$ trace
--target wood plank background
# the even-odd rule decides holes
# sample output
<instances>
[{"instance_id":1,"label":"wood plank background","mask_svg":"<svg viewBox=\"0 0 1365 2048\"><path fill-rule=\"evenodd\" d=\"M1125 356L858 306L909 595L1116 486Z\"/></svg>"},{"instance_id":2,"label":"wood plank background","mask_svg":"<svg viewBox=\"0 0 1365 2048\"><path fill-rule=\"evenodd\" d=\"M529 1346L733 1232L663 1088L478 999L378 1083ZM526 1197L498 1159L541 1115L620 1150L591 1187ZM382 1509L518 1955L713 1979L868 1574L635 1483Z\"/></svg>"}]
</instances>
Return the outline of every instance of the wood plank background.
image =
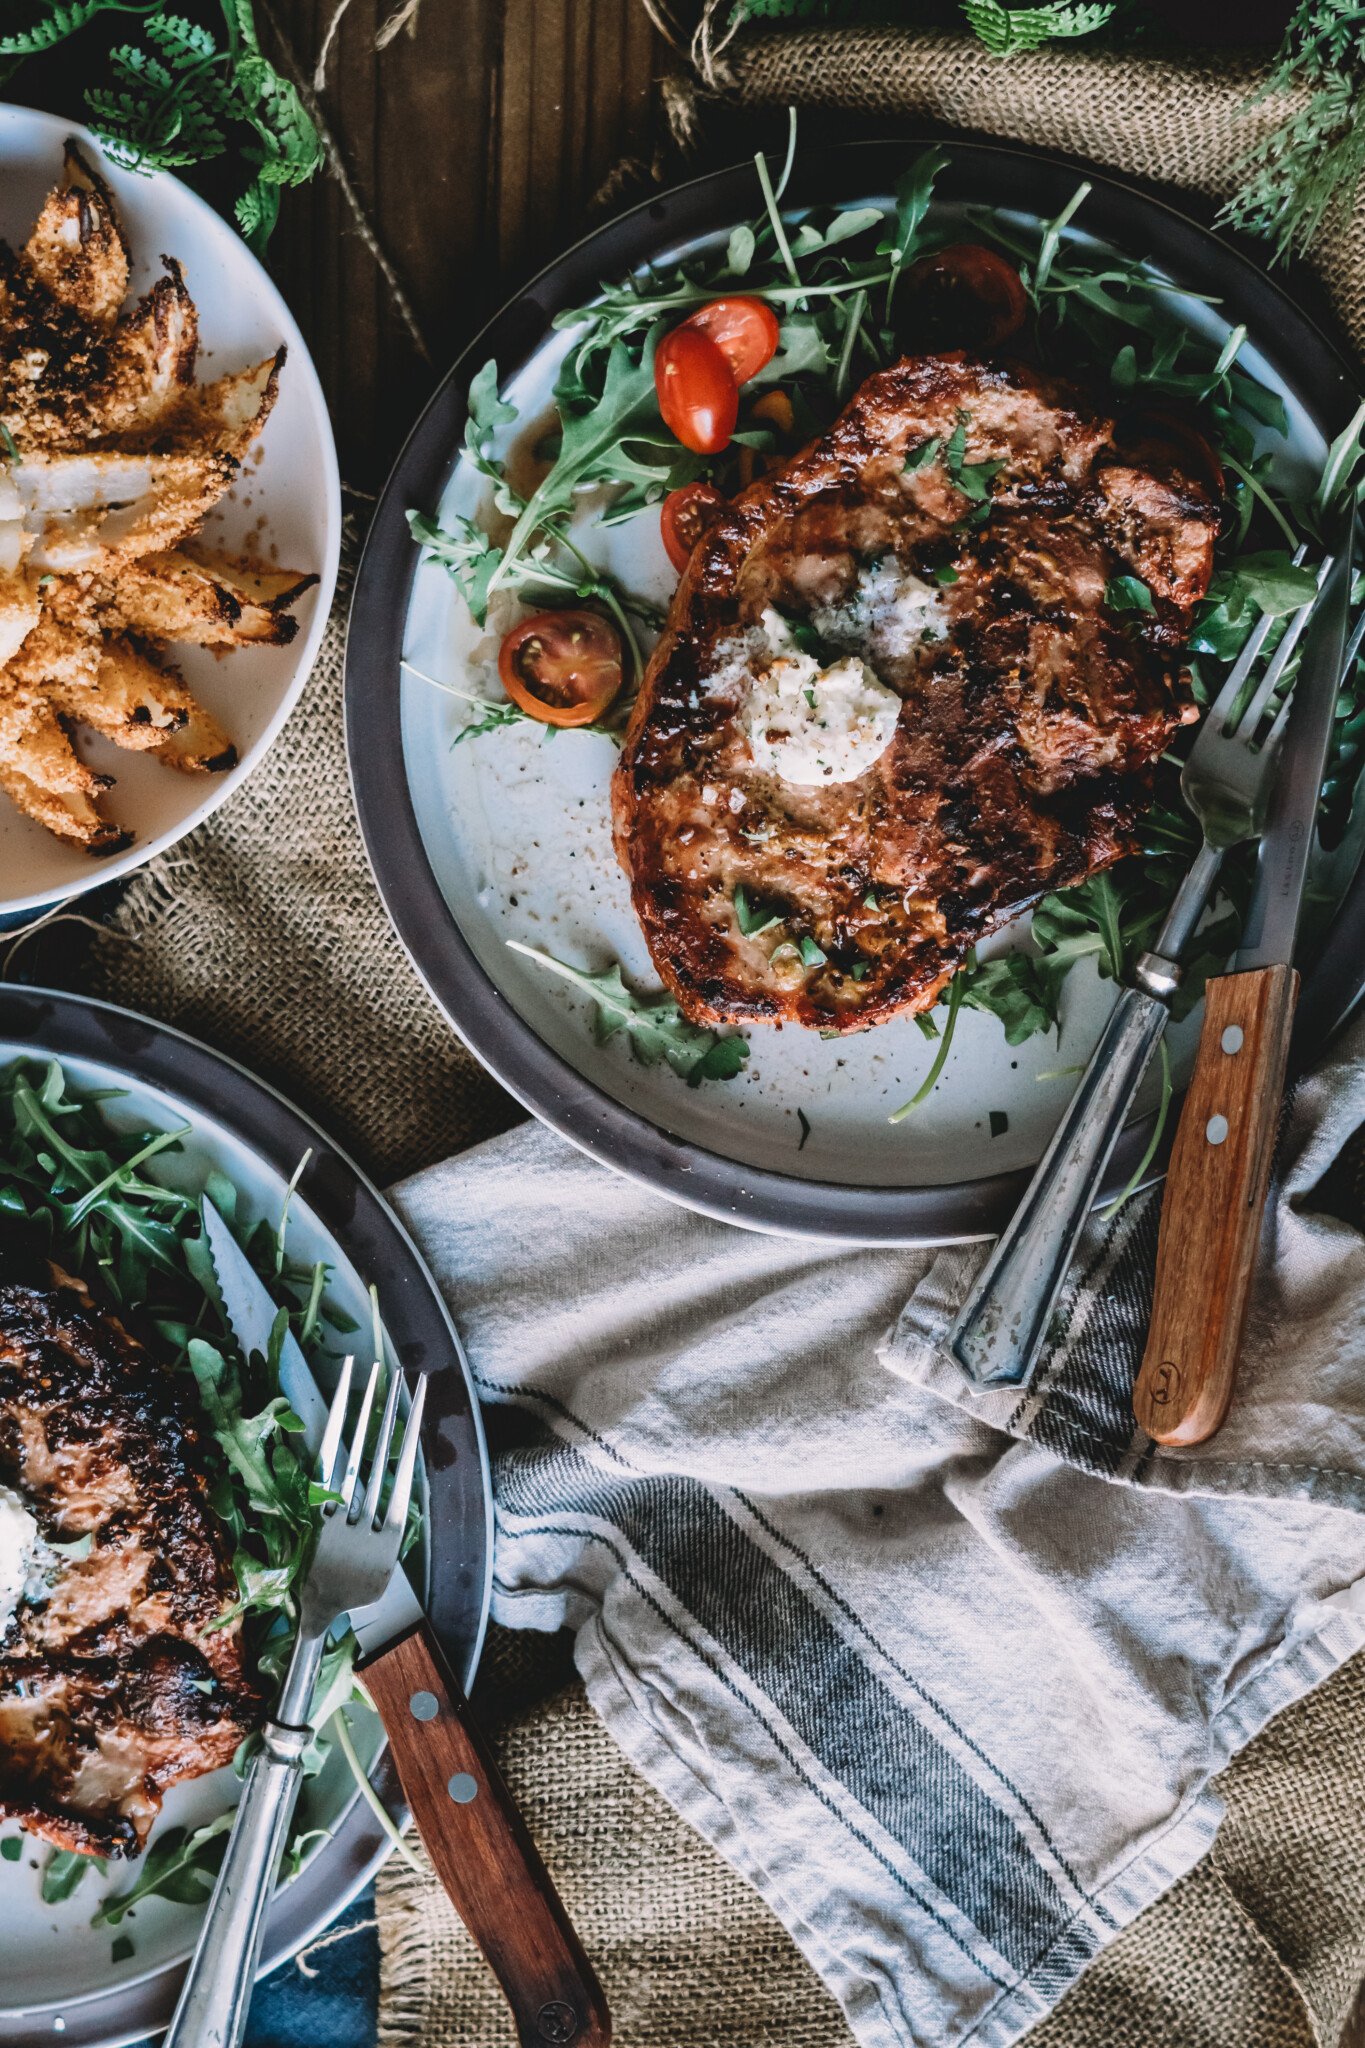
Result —
<instances>
[{"instance_id":1,"label":"wood plank background","mask_svg":"<svg viewBox=\"0 0 1365 2048\"><path fill-rule=\"evenodd\" d=\"M379 53L375 37L402 0L350 0L332 45L318 106L339 165L411 309L405 320L336 175L323 173L308 187L285 193L267 264L300 322L332 408L344 479L361 491L376 492L428 393L456 354L511 291L585 230L592 201L623 161L648 165L667 137L659 83L675 59L652 27L640 0L419 0L408 25ZM83 120L85 83L105 75L108 47L137 34L131 17L115 15L16 73L5 96ZM262 39L281 65L309 80L338 0L255 0ZM188 180L226 211L241 179L239 166L209 167ZM188 11L213 21L218 10L191 0Z\"/></svg>"},{"instance_id":2,"label":"wood plank background","mask_svg":"<svg viewBox=\"0 0 1365 2048\"><path fill-rule=\"evenodd\" d=\"M332 406L344 477L362 490L377 490L409 425L439 374L510 291L583 231L590 204L623 159L648 162L665 136L658 84L669 58L638 0L422 0L413 22L377 55L375 36L392 11L391 0L352 0L332 48L320 105L348 177L405 294L426 349L424 359L334 177L287 196L270 263L304 329ZM335 0L262 0L301 68L311 72Z\"/></svg>"}]
</instances>

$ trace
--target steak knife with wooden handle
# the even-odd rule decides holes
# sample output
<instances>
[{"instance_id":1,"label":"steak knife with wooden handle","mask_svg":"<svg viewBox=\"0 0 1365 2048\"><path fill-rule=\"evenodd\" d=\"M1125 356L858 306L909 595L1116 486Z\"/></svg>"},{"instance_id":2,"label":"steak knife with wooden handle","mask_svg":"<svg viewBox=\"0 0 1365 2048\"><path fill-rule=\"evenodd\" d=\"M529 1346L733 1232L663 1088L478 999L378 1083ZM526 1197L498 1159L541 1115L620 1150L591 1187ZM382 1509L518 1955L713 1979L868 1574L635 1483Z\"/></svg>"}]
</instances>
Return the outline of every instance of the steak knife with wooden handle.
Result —
<instances>
[{"instance_id":1,"label":"steak knife with wooden handle","mask_svg":"<svg viewBox=\"0 0 1365 2048\"><path fill-rule=\"evenodd\" d=\"M509 2003L522 2048L607 2048L612 2027L604 1995L549 1876L400 1563L380 1601L349 1616L362 1653L357 1666L383 1723L404 1791L424 1846L452 1903L487 1960ZM222 1307L242 1353L267 1355L278 1310L220 1213L206 1198L200 1207ZM279 1354L279 1386L303 1424L303 1441L315 1455L328 1410L299 1344L286 1330Z\"/></svg>"},{"instance_id":2,"label":"steak knife with wooden handle","mask_svg":"<svg viewBox=\"0 0 1365 2048\"><path fill-rule=\"evenodd\" d=\"M1288 1050L1299 986L1293 955L1339 685L1365 639L1365 618L1346 645L1355 528L1354 517L1331 580L1322 594L1297 685L1260 855L1258 878L1234 971L1209 982L1199 1048L1168 1170L1160 1224L1153 1308L1146 1349L1134 1391L1134 1412L1139 1425L1159 1444L1185 1446L1204 1442L1220 1428L1232 1398L1283 1094Z\"/></svg>"}]
</instances>

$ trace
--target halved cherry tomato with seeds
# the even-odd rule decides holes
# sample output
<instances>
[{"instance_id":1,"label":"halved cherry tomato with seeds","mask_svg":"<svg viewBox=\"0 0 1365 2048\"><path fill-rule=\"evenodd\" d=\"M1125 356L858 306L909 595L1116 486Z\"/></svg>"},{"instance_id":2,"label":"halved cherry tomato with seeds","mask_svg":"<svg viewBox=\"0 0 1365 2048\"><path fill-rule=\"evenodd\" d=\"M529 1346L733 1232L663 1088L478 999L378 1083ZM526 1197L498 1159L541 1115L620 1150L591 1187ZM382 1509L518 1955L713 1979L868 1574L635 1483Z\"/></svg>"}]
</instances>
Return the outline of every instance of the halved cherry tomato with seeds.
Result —
<instances>
[{"instance_id":1,"label":"halved cherry tomato with seeds","mask_svg":"<svg viewBox=\"0 0 1365 2048\"><path fill-rule=\"evenodd\" d=\"M777 315L767 303L755 297L739 296L714 300L702 306L683 323L685 327L699 331L716 344L726 359L736 383L743 384L767 364L776 353L780 339L780 325Z\"/></svg>"},{"instance_id":2,"label":"halved cherry tomato with seeds","mask_svg":"<svg viewBox=\"0 0 1365 2048\"><path fill-rule=\"evenodd\" d=\"M680 573L685 570L698 543L718 510L725 502L720 493L707 482L695 482L672 492L663 500L660 513L661 536L671 563Z\"/></svg>"},{"instance_id":3,"label":"halved cherry tomato with seeds","mask_svg":"<svg viewBox=\"0 0 1365 2048\"><path fill-rule=\"evenodd\" d=\"M506 635L498 652L498 674L508 696L532 718L552 726L570 728L591 724L601 717L620 690L623 677L622 649L618 633L608 620L588 609L543 612L528 618Z\"/></svg>"},{"instance_id":4,"label":"halved cherry tomato with seeds","mask_svg":"<svg viewBox=\"0 0 1365 2048\"><path fill-rule=\"evenodd\" d=\"M1023 326L1029 302L1017 269L1005 258L982 244L952 244L917 261L906 275L911 292L907 304L907 321L916 341L979 348L996 348Z\"/></svg>"},{"instance_id":5,"label":"halved cherry tomato with seeds","mask_svg":"<svg viewBox=\"0 0 1365 2048\"><path fill-rule=\"evenodd\" d=\"M661 417L683 446L699 454L718 454L729 444L738 416L738 388L728 362L718 346L697 329L685 325L665 336L658 346L655 358L655 382Z\"/></svg>"}]
</instances>

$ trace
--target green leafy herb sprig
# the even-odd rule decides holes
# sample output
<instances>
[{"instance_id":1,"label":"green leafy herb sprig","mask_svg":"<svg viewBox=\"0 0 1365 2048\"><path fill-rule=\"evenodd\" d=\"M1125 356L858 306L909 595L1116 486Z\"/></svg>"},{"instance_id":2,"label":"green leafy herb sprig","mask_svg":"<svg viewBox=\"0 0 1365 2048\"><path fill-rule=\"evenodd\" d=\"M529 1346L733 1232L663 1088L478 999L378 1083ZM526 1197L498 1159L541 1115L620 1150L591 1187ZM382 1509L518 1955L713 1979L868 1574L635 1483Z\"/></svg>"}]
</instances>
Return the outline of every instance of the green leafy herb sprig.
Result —
<instances>
[{"instance_id":1,"label":"green leafy herb sprig","mask_svg":"<svg viewBox=\"0 0 1365 2048\"><path fill-rule=\"evenodd\" d=\"M748 1044L740 1034L724 1035L689 1023L669 996L645 997L627 987L617 964L595 975L574 967L541 950L510 940L509 948L566 979L594 1003L594 1034L600 1044L621 1032L627 1033L633 1054L646 1066L663 1060L693 1088L708 1080L729 1080L738 1075L748 1058Z\"/></svg>"},{"instance_id":2,"label":"green leafy herb sprig","mask_svg":"<svg viewBox=\"0 0 1365 2048\"><path fill-rule=\"evenodd\" d=\"M322 140L296 88L262 52L250 0L221 0L222 37L203 23L163 9L158 0L41 0L26 26L0 36L0 76L6 76L22 58L48 53L103 14L136 16L141 40L117 45L109 54L111 83L91 88L86 96L92 126L114 160L136 171L188 169L217 158L234 146L251 174L234 207L238 225L255 253L263 253L278 219L281 191L311 180L323 161Z\"/></svg>"},{"instance_id":3,"label":"green leafy herb sprig","mask_svg":"<svg viewBox=\"0 0 1365 2048\"><path fill-rule=\"evenodd\" d=\"M1345 0L1300 0L1290 18L1278 58L1255 103L1270 103L1278 96L1299 92L1303 103L1257 140L1239 166L1244 181L1223 215L1231 224L1271 238L1278 257L1305 250L1324 225L1342 221L1352 206L1365 170L1365 8Z\"/></svg>"},{"instance_id":4,"label":"green leafy herb sprig","mask_svg":"<svg viewBox=\"0 0 1365 2048\"><path fill-rule=\"evenodd\" d=\"M240 1360L221 1319L196 1200L152 1177L155 1161L178 1154L185 1130L122 1129L104 1111L111 1092L77 1093L55 1060L44 1067L22 1060L0 1075L0 1231L18 1232L88 1279L157 1334L166 1356L193 1377L212 1443L212 1505L231 1536L238 1598L229 1615L245 1616L250 1656L266 1677L279 1677L291 1644L297 1587L307 1562L317 1490L296 1448L302 1425L278 1393L278 1354L286 1329L316 1358L328 1329L341 1335L356 1326L327 1296L328 1268L300 1265L285 1254L286 1216L247 1227L231 1182L211 1174L205 1187L279 1305L268 1359ZM197 1904L207 1895L230 1817L193 1831L169 1830L151 1847L132 1888L101 1906L97 1922L114 1926L137 1900L155 1894ZM305 1768L319 1770L331 1740L353 1757L338 1708L364 1697L353 1678L354 1638L348 1633L330 1647L313 1704L316 1735ZM53 1904L69 1896L93 1860L55 1852L42 1873L43 1898ZM254 1739L238 1755L243 1765Z\"/></svg>"}]
</instances>

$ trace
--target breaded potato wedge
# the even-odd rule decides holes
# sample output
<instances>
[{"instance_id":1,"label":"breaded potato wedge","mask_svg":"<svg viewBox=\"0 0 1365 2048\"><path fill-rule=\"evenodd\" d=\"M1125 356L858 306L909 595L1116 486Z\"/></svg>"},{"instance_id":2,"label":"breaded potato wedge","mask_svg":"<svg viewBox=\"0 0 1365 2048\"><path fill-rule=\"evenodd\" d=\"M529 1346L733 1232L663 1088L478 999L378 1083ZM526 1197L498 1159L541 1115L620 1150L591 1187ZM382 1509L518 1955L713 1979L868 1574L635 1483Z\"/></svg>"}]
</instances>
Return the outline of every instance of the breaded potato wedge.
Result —
<instances>
[{"instance_id":1,"label":"breaded potato wedge","mask_svg":"<svg viewBox=\"0 0 1365 2048\"><path fill-rule=\"evenodd\" d=\"M186 723L154 748L156 757L169 766L186 773L222 773L236 766L239 757L236 746L213 717L191 698L189 716Z\"/></svg>"},{"instance_id":2,"label":"breaded potato wedge","mask_svg":"<svg viewBox=\"0 0 1365 2048\"><path fill-rule=\"evenodd\" d=\"M91 672L66 679L50 678L44 692L60 714L105 735L120 747L133 751L153 751L185 729L192 717L205 717L173 668L161 668L121 636L97 643Z\"/></svg>"},{"instance_id":3,"label":"breaded potato wedge","mask_svg":"<svg viewBox=\"0 0 1365 2048\"><path fill-rule=\"evenodd\" d=\"M130 844L132 834L100 816L96 800L110 785L110 778L95 774L79 760L61 717L42 692L12 684L5 675L0 675L0 787L23 813L59 837L96 854L110 854Z\"/></svg>"},{"instance_id":4,"label":"breaded potato wedge","mask_svg":"<svg viewBox=\"0 0 1365 2048\"><path fill-rule=\"evenodd\" d=\"M41 600L35 575L21 566L12 570L0 569L0 668L4 667L20 650L26 640L39 623L41 612Z\"/></svg>"},{"instance_id":5,"label":"breaded potato wedge","mask_svg":"<svg viewBox=\"0 0 1365 2048\"><path fill-rule=\"evenodd\" d=\"M170 440L169 452L114 450L22 453L8 472L24 506L25 527L35 536L31 565L50 571L106 570L119 560L170 548L194 531L229 487L248 448L274 405L284 348L272 359L186 398ZM198 438L192 437L184 423L192 411L198 416Z\"/></svg>"},{"instance_id":6,"label":"breaded potato wedge","mask_svg":"<svg viewBox=\"0 0 1365 2048\"><path fill-rule=\"evenodd\" d=\"M129 255L111 193L100 175L88 164L72 140L67 142L62 182L50 194L24 248L22 261L32 276L56 299L97 330L112 330L129 287Z\"/></svg>"},{"instance_id":7,"label":"breaded potato wedge","mask_svg":"<svg viewBox=\"0 0 1365 2048\"><path fill-rule=\"evenodd\" d=\"M185 551L167 551L118 562L107 576L61 577L50 588L45 601L57 616L72 620L97 614L108 630L128 632L154 641L220 647L290 644L298 630L297 621L289 615L290 607L319 580L315 575L257 570L226 560L200 559Z\"/></svg>"}]
</instances>

